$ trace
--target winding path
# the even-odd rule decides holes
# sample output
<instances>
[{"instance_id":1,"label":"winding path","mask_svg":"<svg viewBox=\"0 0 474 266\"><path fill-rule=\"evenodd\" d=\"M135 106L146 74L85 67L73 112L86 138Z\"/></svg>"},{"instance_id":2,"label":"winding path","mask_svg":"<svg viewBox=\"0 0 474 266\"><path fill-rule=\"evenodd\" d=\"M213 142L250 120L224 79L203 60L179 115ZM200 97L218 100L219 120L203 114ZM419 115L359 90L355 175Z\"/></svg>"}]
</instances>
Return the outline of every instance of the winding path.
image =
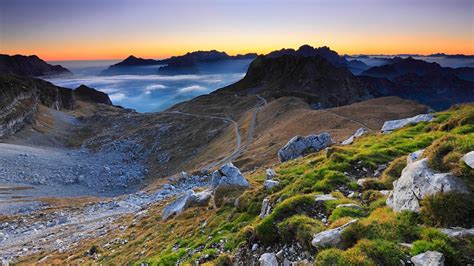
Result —
<instances>
[{"instance_id":1,"label":"winding path","mask_svg":"<svg viewBox=\"0 0 474 266\"><path fill-rule=\"evenodd\" d=\"M203 171L208 171L225 162L234 160L249 146L254 134L254 131L256 123L256 118L259 111L261 107L267 104L267 100L259 95L254 95L261 100L256 105L252 115L252 119L250 123L249 132L244 145L242 145L242 137L239 131L239 126L237 122L228 117L223 117L212 115L203 115L184 112L179 111L163 112L160 113L167 114L175 114L191 116L198 117L203 118L201 117L212 119L218 119L223 121L232 123L234 127L234 131L236 136L236 144L233 151L228 155L218 161L209 164L202 168Z\"/></svg>"}]
</instances>

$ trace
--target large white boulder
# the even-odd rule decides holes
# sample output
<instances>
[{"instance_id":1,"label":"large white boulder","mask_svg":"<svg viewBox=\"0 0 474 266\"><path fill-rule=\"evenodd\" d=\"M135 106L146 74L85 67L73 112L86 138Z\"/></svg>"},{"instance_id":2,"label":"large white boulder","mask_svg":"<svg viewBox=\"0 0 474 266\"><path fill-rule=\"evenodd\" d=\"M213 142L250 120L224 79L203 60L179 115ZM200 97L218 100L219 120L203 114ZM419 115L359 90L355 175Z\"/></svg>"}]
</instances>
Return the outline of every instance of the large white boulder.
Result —
<instances>
[{"instance_id":1,"label":"large white boulder","mask_svg":"<svg viewBox=\"0 0 474 266\"><path fill-rule=\"evenodd\" d=\"M354 219L349 222L339 227L321 232L315 235L311 243L315 247L335 247L339 245L341 241L341 235L344 230L349 226L354 223L355 223L359 220L358 219Z\"/></svg>"},{"instance_id":2,"label":"large white boulder","mask_svg":"<svg viewBox=\"0 0 474 266\"><path fill-rule=\"evenodd\" d=\"M273 180L265 180L264 183L264 188L267 190L269 190L273 188L274 187L279 185L279 181Z\"/></svg>"},{"instance_id":3,"label":"large white boulder","mask_svg":"<svg viewBox=\"0 0 474 266\"><path fill-rule=\"evenodd\" d=\"M405 127L406 125L419 123L422 122L429 122L433 120L434 116L430 114L421 114L416 116L408 118L403 119L386 121L383 125L381 130L385 135L385 133L389 133L395 130Z\"/></svg>"},{"instance_id":4,"label":"large white boulder","mask_svg":"<svg viewBox=\"0 0 474 266\"><path fill-rule=\"evenodd\" d=\"M347 139L342 142L341 144L344 145L348 145L353 143L356 138L360 137L365 134L369 132L368 131L366 128L360 127L362 128L357 129L355 133Z\"/></svg>"},{"instance_id":5,"label":"large white boulder","mask_svg":"<svg viewBox=\"0 0 474 266\"><path fill-rule=\"evenodd\" d=\"M266 179L269 180L274 179L272 178L276 177L276 173L273 169L269 168L267 169L266 170Z\"/></svg>"},{"instance_id":6,"label":"large white boulder","mask_svg":"<svg viewBox=\"0 0 474 266\"><path fill-rule=\"evenodd\" d=\"M238 194L244 190L250 187L250 183L247 181L238 168L231 163L227 163L217 170L213 172L212 177L212 188L214 196L214 201L216 206L220 206L224 199L232 197Z\"/></svg>"},{"instance_id":7,"label":"large white boulder","mask_svg":"<svg viewBox=\"0 0 474 266\"><path fill-rule=\"evenodd\" d=\"M162 219L165 220L174 214L178 214L191 207L202 206L207 206L212 195L210 190L206 190L201 192L197 192L197 193L192 190L188 190L182 194L174 201L168 204L164 209L162 215Z\"/></svg>"},{"instance_id":8,"label":"large white boulder","mask_svg":"<svg viewBox=\"0 0 474 266\"><path fill-rule=\"evenodd\" d=\"M278 266L278 261L276 256L275 253L265 253L260 256L259 261L261 266Z\"/></svg>"},{"instance_id":9,"label":"large white boulder","mask_svg":"<svg viewBox=\"0 0 474 266\"><path fill-rule=\"evenodd\" d=\"M271 211L271 207L270 200L267 198L265 198L262 202L261 213L260 211L259 217L263 219L264 218L269 215Z\"/></svg>"},{"instance_id":10,"label":"large white boulder","mask_svg":"<svg viewBox=\"0 0 474 266\"><path fill-rule=\"evenodd\" d=\"M474 168L474 151L473 151L466 153L462 158L462 159L470 168Z\"/></svg>"},{"instance_id":11,"label":"large white boulder","mask_svg":"<svg viewBox=\"0 0 474 266\"><path fill-rule=\"evenodd\" d=\"M411 262L416 266L444 266L444 263L445 259L443 254L439 252L435 251L427 251L427 252L416 255L411 258Z\"/></svg>"},{"instance_id":12,"label":"large white boulder","mask_svg":"<svg viewBox=\"0 0 474 266\"><path fill-rule=\"evenodd\" d=\"M452 191L460 193L469 193L468 188L462 180L448 173L437 173L428 167L427 159L425 158L408 164L403 170L400 178L393 183L393 190L389 195L386 202L389 207L396 211L408 210L418 212L420 208L420 200L427 196L442 192L443 193L451 192Z\"/></svg>"},{"instance_id":13,"label":"large white boulder","mask_svg":"<svg viewBox=\"0 0 474 266\"><path fill-rule=\"evenodd\" d=\"M410 164L416 161L417 161L422 158L424 151L424 149L420 150L419 150L409 154L407 157L407 164Z\"/></svg>"},{"instance_id":14,"label":"large white boulder","mask_svg":"<svg viewBox=\"0 0 474 266\"><path fill-rule=\"evenodd\" d=\"M283 162L289 160L294 159L303 155L311 151L318 151L323 149L333 144L334 142L331 137L329 133L323 133L319 135L309 135L305 137L301 136L296 136L291 139L287 144L278 151L278 156L280 161Z\"/></svg>"}]
</instances>

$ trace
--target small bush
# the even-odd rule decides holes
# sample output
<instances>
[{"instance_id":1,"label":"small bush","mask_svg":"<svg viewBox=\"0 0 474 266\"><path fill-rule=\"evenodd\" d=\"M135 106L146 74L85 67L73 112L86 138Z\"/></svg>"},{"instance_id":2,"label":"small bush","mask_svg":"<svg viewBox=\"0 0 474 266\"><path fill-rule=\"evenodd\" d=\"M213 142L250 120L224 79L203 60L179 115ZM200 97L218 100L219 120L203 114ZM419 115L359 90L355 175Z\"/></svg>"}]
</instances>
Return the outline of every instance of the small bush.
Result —
<instances>
[{"instance_id":1,"label":"small bush","mask_svg":"<svg viewBox=\"0 0 474 266\"><path fill-rule=\"evenodd\" d=\"M340 207L333 210L333 211L329 217L329 221L333 222L343 217L361 217L365 216L365 212L361 209L348 207Z\"/></svg>"},{"instance_id":2,"label":"small bush","mask_svg":"<svg viewBox=\"0 0 474 266\"><path fill-rule=\"evenodd\" d=\"M323 250L317 254L316 258L315 259L315 265L319 266L336 265L348 265L348 261L344 258L344 253L342 250L335 248L331 248L329 249Z\"/></svg>"},{"instance_id":3,"label":"small bush","mask_svg":"<svg viewBox=\"0 0 474 266\"><path fill-rule=\"evenodd\" d=\"M363 239L356 244L355 249L359 249L363 253L364 253L377 265L400 265L400 260L404 259L406 255L400 246L396 243L385 240L379 239L371 241Z\"/></svg>"},{"instance_id":4,"label":"small bush","mask_svg":"<svg viewBox=\"0 0 474 266\"><path fill-rule=\"evenodd\" d=\"M324 225L318 220L309 217L304 215L295 215L286 219L282 222L278 223L277 228L278 228L278 232L282 240L289 242L294 240L298 241L301 245L307 249L311 249L311 241L314 235L324 229Z\"/></svg>"},{"instance_id":5,"label":"small bush","mask_svg":"<svg viewBox=\"0 0 474 266\"><path fill-rule=\"evenodd\" d=\"M429 225L445 227L453 226L470 227L474 224L474 197L470 194L444 193L438 193L434 195L426 197L421 201L421 208L420 212L423 222Z\"/></svg>"},{"instance_id":6,"label":"small bush","mask_svg":"<svg viewBox=\"0 0 474 266\"><path fill-rule=\"evenodd\" d=\"M232 261L229 256L225 255L222 255L213 261L213 265L220 266L231 266L233 265Z\"/></svg>"},{"instance_id":7,"label":"small bush","mask_svg":"<svg viewBox=\"0 0 474 266\"><path fill-rule=\"evenodd\" d=\"M268 243L272 243L278 239L278 234L274 234L277 230L276 225L279 222L292 215L297 214L310 214L316 211L315 204L315 199L314 195L310 194L300 195L289 198L285 200L276 206L272 213L266 217L257 225L255 229L256 235L261 241Z\"/></svg>"},{"instance_id":8,"label":"small bush","mask_svg":"<svg viewBox=\"0 0 474 266\"><path fill-rule=\"evenodd\" d=\"M384 184L387 189L392 189L393 187L393 182L398 179L401 175L402 170L406 167L407 164L406 159L407 161L407 156L402 156L392 161L384 171L382 174L381 178L381 182Z\"/></svg>"}]
</instances>

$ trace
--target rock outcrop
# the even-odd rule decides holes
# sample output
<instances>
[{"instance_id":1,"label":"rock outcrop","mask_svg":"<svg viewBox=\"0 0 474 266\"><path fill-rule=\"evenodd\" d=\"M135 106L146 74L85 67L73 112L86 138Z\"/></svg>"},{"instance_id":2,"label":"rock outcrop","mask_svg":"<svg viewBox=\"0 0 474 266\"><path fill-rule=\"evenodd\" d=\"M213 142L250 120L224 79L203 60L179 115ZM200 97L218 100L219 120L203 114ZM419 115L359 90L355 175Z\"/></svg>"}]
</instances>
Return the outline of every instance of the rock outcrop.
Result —
<instances>
[{"instance_id":1,"label":"rock outcrop","mask_svg":"<svg viewBox=\"0 0 474 266\"><path fill-rule=\"evenodd\" d=\"M366 128L360 127L362 128L357 129L355 133L347 139L342 142L341 144L344 145L348 145L353 143L356 138L360 137L365 134L369 132L368 131Z\"/></svg>"},{"instance_id":2,"label":"rock outcrop","mask_svg":"<svg viewBox=\"0 0 474 266\"><path fill-rule=\"evenodd\" d=\"M474 228L470 228L468 229L459 227L455 227L453 228L441 228L440 231L450 237L456 238L473 237L474 235Z\"/></svg>"},{"instance_id":3,"label":"rock outcrop","mask_svg":"<svg viewBox=\"0 0 474 266\"><path fill-rule=\"evenodd\" d=\"M279 181L271 180L265 180L264 183L264 188L267 190L269 190L273 188L274 187L279 185Z\"/></svg>"},{"instance_id":4,"label":"rock outcrop","mask_svg":"<svg viewBox=\"0 0 474 266\"><path fill-rule=\"evenodd\" d=\"M268 180L272 180L276 175L276 173L273 169L269 168L270 169L266 169L266 179Z\"/></svg>"},{"instance_id":5,"label":"rock outcrop","mask_svg":"<svg viewBox=\"0 0 474 266\"><path fill-rule=\"evenodd\" d=\"M112 102L107 94L84 85L81 85L73 91L75 95L78 100L82 100L90 102L101 103L101 104L112 105Z\"/></svg>"},{"instance_id":6,"label":"rock outcrop","mask_svg":"<svg viewBox=\"0 0 474 266\"><path fill-rule=\"evenodd\" d=\"M474 169L474 151L473 151L466 153L462 158L462 159L469 167Z\"/></svg>"},{"instance_id":7,"label":"rock outcrop","mask_svg":"<svg viewBox=\"0 0 474 266\"><path fill-rule=\"evenodd\" d=\"M279 266L278 261L276 256L275 253L265 253L261 255L259 259L260 265L261 266Z\"/></svg>"},{"instance_id":8,"label":"rock outcrop","mask_svg":"<svg viewBox=\"0 0 474 266\"><path fill-rule=\"evenodd\" d=\"M262 202L261 213L260 211L259 217L262 218L262 219L270 214L271 210L270 200L267 198L265 198Z\"/></svg>"},{"instance_id":9,"label":"rock outcrop","mask_svg":"<svg viewBox=\"0 0 474 266\"><path fill-rule=\"evenodd\" d=\"M207 190L200 192L195 193L192 189L184 193L180 196L174 201L166 206L163 211L162 216L162 220L165 220L175 214L178 214L191 207L203 206L207 206L209 202L212 195L211 191Z\"/></svg>"},{"instance_id":10,"label":"rock outcrop","mask_svg":"<svg viewBox=\"0 0 474 266\"><path fill-rule=\"evenodd\" d=\"M389 195L386 202L389 207L396 211L408 210L418 212L420 208L420 200L427 196L439 193L455 192L460 193L469 193L468 188L462 180L448 173L437 173L428 167L427 159L425 158L408 164L403 170L400 178L393 183L393 190Z\"/></svg>"},{"instance_id":11,"label":"rock outcrop","mask_svg":"<svg viewBox=\"0 0 474 266\"><path fill-rule=\"evenodd\" d=\"M344 230L349 226L352 224L356 223L359 219L354 219L349 222L339 227L321 232L315 235L311 243L315 247L337 247L341 242L341 235Z\"/></svg>"},{"instance_id":12,"label":"rock outcrop","mask_svg":"<svg viewBox=\"0 0 474 266\"><path fill-rule=\"evenodd\" d=\"M430 114L422 114L409 118L396 120L386 121L383 125L381 131L385 134L404 127L410 124L416 124L422 122L429 122L433 120L434 116Z\"/></svg>"},{"instance_id":13,"label":"rock outcrop","mask_svg":"<svg viewBox=\"0 0 474 266\"><path fill-rule=\"evenodd\" d=\"M411 262L416 266L444 266L444 263L445 259L443 254L439 252L435 251L428 251L423 253L422 253L412 257Z\"/></svg>"},{"instance_id":14,"label":"rock outcrop","mask_svg":"<svg viewBox=\"0 0 474 266\"><path fill-rule=\"evenodd\" d=\"M11 55L0 54L0 74L12 74L22 76L27 76L31 77L40 76L52 75L67 74L72 74L69 70L59 65L51 65L47 63L35 55L27 56L21 55L17 55L9 56Z\"/></svg>"},{"instance_id":15,"label":"rock outcrop","mask_svg":"<svg viewBox=\"0 0 474 266\"><path fill-rule=\"evenodd\" d=\"M321 150L333 144L334 142L331 137L329 133L323 133L319 135L309 135L305 137L300 136L296 136L291 139L287 144L278 151L278 156L280 161L283 162L289 160L294 159L310 152L313 152Z\"/></svg>"},{"instance_id":16,"label":"rock outcrop","mask_svg":"<svg viewBox=\"0 0 474 266\"><path fill-rule=\"evenodd\" d=\"M238 168L231 163L228 163L220 167L221 168L213 172L212 177L212 187L214 198L214 202L217 207L223 204L226 198L232 198L239 194L244 190L250 187L250 183L247 181Z\"/></svg>"}]
</instances>

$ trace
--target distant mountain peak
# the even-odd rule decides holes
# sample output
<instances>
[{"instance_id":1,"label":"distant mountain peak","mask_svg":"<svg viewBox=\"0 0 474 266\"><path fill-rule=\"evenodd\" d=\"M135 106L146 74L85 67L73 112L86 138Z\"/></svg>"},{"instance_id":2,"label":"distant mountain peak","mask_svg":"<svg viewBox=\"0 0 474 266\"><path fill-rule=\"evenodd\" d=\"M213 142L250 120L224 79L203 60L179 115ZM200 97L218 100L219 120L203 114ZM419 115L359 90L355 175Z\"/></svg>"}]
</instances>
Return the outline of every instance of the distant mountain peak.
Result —
<instances>
[{"instance_id":1,"label":"distant mountain peak","mask_svg":"<svg viewBox=\"0 0 474 266\"><path fill-rule=\"evenodd\" d=\"M54 75L67 74L72 74L69 70L59 65L53 65L49 64L40 58L36 55L32 55L26 56L17 54L12 56L4 54L0 54L0 74L13 74L23 76L27 76L31 77L38 76Z\"/></svg>"}]
</instances>

